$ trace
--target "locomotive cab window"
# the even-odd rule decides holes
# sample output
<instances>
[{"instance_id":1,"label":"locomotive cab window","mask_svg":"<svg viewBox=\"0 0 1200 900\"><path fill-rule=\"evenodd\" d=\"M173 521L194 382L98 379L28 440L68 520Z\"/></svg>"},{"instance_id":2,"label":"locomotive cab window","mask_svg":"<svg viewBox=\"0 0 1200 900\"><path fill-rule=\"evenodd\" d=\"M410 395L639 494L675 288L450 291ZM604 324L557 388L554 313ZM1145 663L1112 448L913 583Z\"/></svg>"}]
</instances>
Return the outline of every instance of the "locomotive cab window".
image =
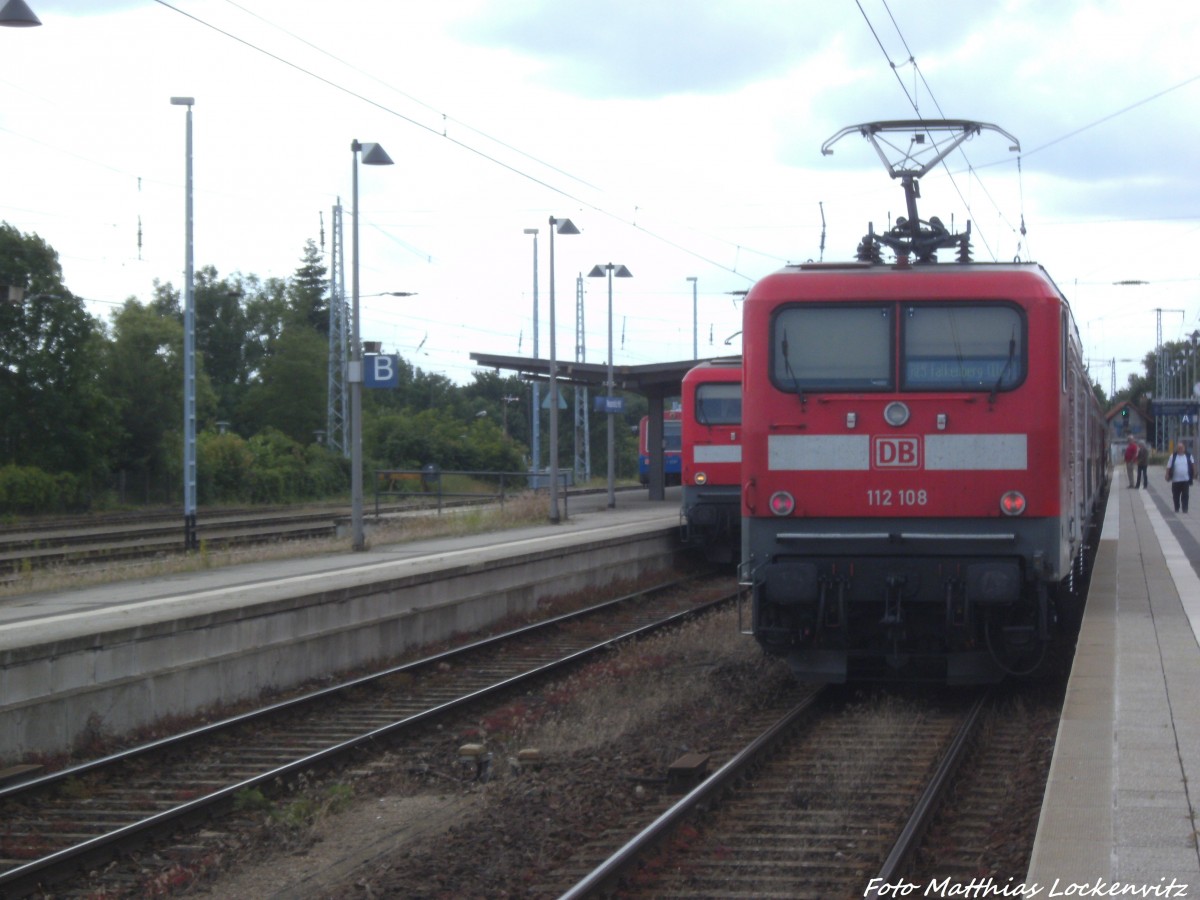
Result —
<instances>
[{"instance_id":1,"label":"locomotive cab window","mask_svg":"<svg viewBox=\"0 0 1200 900\"><path fill-rule=\"evenodd\" d=\"M907 390L1005 391L1014 388L1023 381L1026 368L1026 340L1023 314L1018 308L1004 304L941 305L933 304L904 306L902 317L902 347L901 388Z\"/></svg>"},{"instance_id":2,"label":"locomotive cab window","mask_svg":"<svg viewBox=\"0 0 1200 900\"><path fill-rule=\"evenodd\" d=\"M697 385L695 397L695 418L698 423L708 425L739 425L741 421L741 405L742 393L740 384L722 383L710 383Z\"/></svg>"},{"instance_id":3,"label":"locomotive cab window","mask_svg":"<svg viewBox=\"0 0 1200 900\"><path fill-rule=\"evenodd\" d=\"M772 349L771 370L772 380L779 389L792 392L815 390L840 391L881 391L893 388L893 311L891 306L838 304L826 306L793 306L781 308L772 322Z\"/></svg>"}]
</instances>

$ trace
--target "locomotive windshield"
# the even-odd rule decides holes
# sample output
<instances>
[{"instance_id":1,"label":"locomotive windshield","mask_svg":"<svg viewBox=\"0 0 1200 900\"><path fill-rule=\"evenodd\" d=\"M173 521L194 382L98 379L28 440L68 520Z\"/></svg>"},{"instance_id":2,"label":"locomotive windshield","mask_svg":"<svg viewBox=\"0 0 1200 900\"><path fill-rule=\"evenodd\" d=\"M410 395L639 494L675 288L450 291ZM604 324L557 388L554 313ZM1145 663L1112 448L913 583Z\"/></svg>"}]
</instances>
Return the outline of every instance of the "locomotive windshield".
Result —
<instances>
[{"instance_id":1,"label":"locomotive windshield","mask_svg":"<svg viewBox=\"0 0 1200 900\"><path fill-rule=\"evenodd\" d=\"M1002 303L940 303L889 305L808 305L783 307L772 321L771 381L781 390L800 393L807 391L873 391L906 390L1009 391L1023 380L1026 369L1025 320L1020 308ZM899 321L899 340L894 332Z\"/></svg>"},{"instance_id":2,"label":"locomotive windshield","mask_svg":"<svg viewBox=\"0 0 1200 900\"><path fill-rule=\"evenodd\" d=\"M741 407L742 393L740 384L724 383L709 383L697 385L695 399L695 418L698 423L708 425L739 425L741 421Z\"/></svg>"},{"instance_id":3,"label":"locomotive windshield","mask_svg":"<svg viewBox=\"0 0 1200 900\"><path fill-rule=\"evenodd\" d=\"M852 306L839 304L835 306L792 306L781 309L773 322L772 378L778 387L799 393L808 390L878 391L891 389L894 384L892 353L893 314L892 305Z\"/></svg>"},{"instance_id":4,"label":"locomotive windshield","mask_svg":"<svg viewBox=\"0 0 1200 900\"><path fill-rule=\"evenodd\" d=\"M1010 390L1023 379L1025 351L1023 322L1020 309L1005 305L973 305L913 305L905 307L903 315L903 359L901 387L910 390Z\"/></svg>"}]
</instances>

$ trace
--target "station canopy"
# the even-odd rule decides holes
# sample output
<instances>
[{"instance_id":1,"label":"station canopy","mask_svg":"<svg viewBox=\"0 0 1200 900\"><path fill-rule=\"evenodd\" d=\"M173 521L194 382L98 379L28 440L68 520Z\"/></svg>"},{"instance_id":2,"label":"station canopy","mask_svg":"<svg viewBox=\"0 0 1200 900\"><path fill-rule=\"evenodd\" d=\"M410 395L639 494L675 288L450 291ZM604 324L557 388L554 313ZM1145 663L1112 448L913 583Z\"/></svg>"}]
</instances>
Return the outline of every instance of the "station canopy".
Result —
<instances>
[{"instance_id":1,"label":"station canopy","mask_svg":"<svg viewBox=\"0 0 1200 900\"><path fill-rule=\"evenodd\" d=\"M663 499L664 494L661 443L661 423L666 398L681 396L683 375L705 359L657 363L642 365L613 365L613 388L645 396L649 404L651 438L658 432L659 440L651 440L650 499ZM549 383L550 360L546 359L478 353L471 353L474 364L484 367L515 372L526 380ZM608 378L608 365L604 363L590 363L556 359L555 364L557 381L562 384L604 389ZM722 357L731 360L738 357Z\"/></svg>"}]
</instances>

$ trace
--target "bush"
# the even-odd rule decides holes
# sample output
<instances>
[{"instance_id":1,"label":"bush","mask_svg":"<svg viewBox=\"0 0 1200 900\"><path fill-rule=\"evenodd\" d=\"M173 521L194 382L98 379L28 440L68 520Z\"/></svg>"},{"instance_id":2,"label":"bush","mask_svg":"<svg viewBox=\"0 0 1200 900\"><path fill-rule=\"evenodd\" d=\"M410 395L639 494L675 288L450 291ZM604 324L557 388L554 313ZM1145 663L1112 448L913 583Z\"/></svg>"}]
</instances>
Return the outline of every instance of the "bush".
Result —
<instances>
[{"instance_id":1,"label":"bush","mask_svg":"<svg viewBox=\"0 0 1200 900\"><path fill-rule=\"evenodd\" d=\"M414 413L406 410L381 416L372 422L364 438L368 456L382 468L418 469L429 463L437 464L443 471L518 471L524 467L522 447L503 435L501 428L488 419L476 419L465 423L448 411L429 409Z\"/></svg>"},{"instance_id":2,"label":"bush","mask_svg":"<svg viewBox=\"0 0 1200 900\"><path fill-rule=\"evenodd\" d=\"M282 503L288 500L287 481L284 473L279 470L256 470L251 473L250 484L250 501L254 503L267 504Z\"/></svg>"},{"instance_id":3,"label":"bush","mask_svg":"<svg viewBox=\"0 0 1200 900\"><path fill-rule=\"evenodd\" d=\"M52 474L35 467L8 465L0 467L0 514L43 514L78 509L86 505L82 484L77 477L69 473Z\"/></svg>"},{"instance_id":4,"label":"bush","mask_svg":"<svg viewBox=\"0 0 1200 900\"><path fill-rule=\"evenodd\" d=\"M311 496L319 498L339 495L345 493L349 485L350 469L350 461L338 453L318 444L310 444L304 450L307 474Z\"/></svg>"},{"instance_id":5,"label":"bush","mask_svg":"<svg viewBox=\"0 0 1200 900\"><path fill-rule=\"evenodd\" d=\"M302 446L277 430L269 429L247 441L233 433L219 434L206 432L198 436L198 503L286 503L337 496L347 491L349 463L338 454L316 444Z\"/></svg>"},{"instance_id":6,"label":"bush","mask_svg":"<svg viewBox=\"0 0 1200 900\"><path fill-rule=\"evenodd\" d=\"M246 441L235 433L217 434L204 431L197 439L197 501L203 504L244 502L250 499L254 459Z\"/></svg>"}]
</instances>

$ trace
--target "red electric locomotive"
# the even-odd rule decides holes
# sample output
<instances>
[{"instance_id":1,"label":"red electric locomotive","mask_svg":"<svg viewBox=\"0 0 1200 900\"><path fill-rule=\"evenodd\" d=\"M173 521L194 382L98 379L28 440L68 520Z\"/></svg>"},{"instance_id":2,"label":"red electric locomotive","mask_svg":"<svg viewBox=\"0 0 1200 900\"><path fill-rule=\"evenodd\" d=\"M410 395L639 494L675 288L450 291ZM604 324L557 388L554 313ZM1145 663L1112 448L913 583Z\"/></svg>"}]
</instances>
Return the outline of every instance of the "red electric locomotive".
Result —
<instances>
[{"instance_id":1,"label":"red electric locomotive","mask_svg":"<svg viewBox=\"0 0 1200 900\"><path fill-rule=\"evenodd\" d=\"M1072 580L1107 484L1103 417L1082 362L1080 341L1066 300L1040 265L968 262L967 235L950 235L936 219L924 224L915 218L914 186L907 183L910 217L886 235L867 234L856 263L792 265L755 283L744 306L743 499L742 582L751 590L754 635L766 651L785 657L798 678L839 682L867 678L925 678L959 684L992 682L1039 668L1061 617L1079 613ZM937 263L937 247L958 247L959 263ZM895 264L881 262L881 243L896 250ZM884 123L926 132L925 123Z\"/></svg>"},{"instance_id":2,"label":"red electric locomotive","mask_svg":"<svg viewBox=\"0 0 1200 900\"><path fill-rule=\"evenodd\" d=\"M725 358L702 363L686 373L682 381L681 471L682 483L681 528L685 543L702 548L709 560L715 563L732 563L739 552L741 512L741 358Z\"/></svg>"}]
</instances>

